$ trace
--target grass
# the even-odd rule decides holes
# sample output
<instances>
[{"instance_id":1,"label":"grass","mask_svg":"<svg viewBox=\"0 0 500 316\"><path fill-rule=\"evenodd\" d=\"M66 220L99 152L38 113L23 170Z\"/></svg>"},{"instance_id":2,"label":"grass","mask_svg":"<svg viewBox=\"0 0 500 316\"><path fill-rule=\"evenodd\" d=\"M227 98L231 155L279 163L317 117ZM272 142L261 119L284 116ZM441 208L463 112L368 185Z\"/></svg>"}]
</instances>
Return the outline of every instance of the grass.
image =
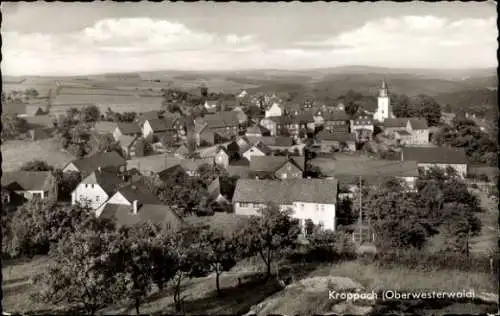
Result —
<instances>
[{"instance_id":1,"label":"grass","mask_svg":"<svg viewBox=\"0 0 500 316\"><path fill-rule=\"evenodd\" d=\"M34 302L30 299L30 295L36 291L36 289L31 283L31 279L35 276L43 273L50 263L50 259L46 256L41 256L28 261L19 261L15 262L11 261L3 261L2 274L2 283L3 299L2 304L5 311L12 312L22 312L42 309L47 307L46 305Z\"/></svg>"},{"instance_id":2,"label":"grass","mask_svg":"<svg viewBox=\"0 0 500 316\"><path fill-rule=\"evenodd\" d=\"M24 164L35 159L44 161L56 168L62 168L69 162L76 158L69 153L61 151L56 140L52 138L37 141L23 140L4 141L1 146L2 158L2 167L3 171L14 171L19 169Z\"/></svg>"},{"instance_id":3,"label":"grass","mask_svg":"<svg viewBox=\"0 0 500 316\"><path fill-rule=\"evenodd\" d=\"M477 272L452 270L426 271L421 271L404 267L403 266L388 268L378 267L372 264L368 264L357 261L350 261L332 265L325 265L312 272L310 276L328 276L330 275L348 277L359 282L369 291L378 291L386 289L399 290L433 290L458 291L472 289L476 292L492 292L496 293L498 289L498 284L490 274Z\"/></svg>"}]
</instances>

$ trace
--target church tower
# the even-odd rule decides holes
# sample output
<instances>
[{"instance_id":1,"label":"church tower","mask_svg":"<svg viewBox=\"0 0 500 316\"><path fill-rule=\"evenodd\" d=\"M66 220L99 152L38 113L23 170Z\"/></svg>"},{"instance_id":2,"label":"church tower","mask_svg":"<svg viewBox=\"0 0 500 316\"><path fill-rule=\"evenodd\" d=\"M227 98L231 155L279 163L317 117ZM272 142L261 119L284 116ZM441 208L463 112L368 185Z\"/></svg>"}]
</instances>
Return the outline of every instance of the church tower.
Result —
<instances>
[{"instance_id":1,"label":"church tower","mask_svg":"<svg viewBox=\"0 0 500 316\"><path fill-rule=\"evenodd\" d=\"M378 100L378 104L376 113L374 115L374 119L382 123L385 119L393 117L392 112L392 108L390 103L390 99L386 82L384 79L382 82L382 86L379 91Z\"/></svg>"}]
</instances>

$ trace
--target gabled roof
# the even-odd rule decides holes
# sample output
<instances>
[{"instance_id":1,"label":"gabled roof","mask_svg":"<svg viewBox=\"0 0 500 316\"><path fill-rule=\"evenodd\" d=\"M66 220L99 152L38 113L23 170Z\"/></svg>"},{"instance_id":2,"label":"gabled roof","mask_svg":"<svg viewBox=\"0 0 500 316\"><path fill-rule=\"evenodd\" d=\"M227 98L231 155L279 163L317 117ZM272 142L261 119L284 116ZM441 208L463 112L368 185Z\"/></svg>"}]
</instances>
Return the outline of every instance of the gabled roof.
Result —
<instances>
[{"instance_id":1,"label":"gabled roof","mask_svg":"<svg viewBox=\"0 0 500 316\"><path fill-rule=\"evenodd\" d=\"M116 192L116 190L123 181L120 177L116 175L116 173L111 172L103 170L101 171L96 170L89 175L81 181L81 184L96 184L100 186L109 196Z\"/></svg>"},{"instance_id":2,"label":"gabled roof","mask_svg":"<svg viewBox=\"0 0 500 316\"><path fill-rule=\"evenodd\" d=\"M345 121L350 120L349 116L345 111L341 110L331 110L333 111L328 111L324 113L323 114L323 118L325 122L328 121Z\"/></svg>"},{"instance_id":3,"label":"gabled roof","mask_svg":"<svg viewBox=\"0 0 500 316\"><path fill-rule=\"evenodd\" d=\"M141 181L136 181L120 188L116 191L119 193L126 199L131 203L136 200L141 204L162 204L160 200L151 192L145 184L143 180L139 180Z\"/></svg>"},{"instance_id":4,"label":"gabled roof","mask_svg":"<svg viewBox=\"0 0 500 316\"><path fill-rule=\"evenodd\" d=\"M409 118L389 118L384 120L383 125L386 128L405 128L407 125Z\"/></svg>"},{"instance_id":5,"label":"gabled roof","mask_svg":"<svg viewBox=\"0 0 500 316\"><path fill-rule=\"evenodd\" d=\"M117 126L118 128L122 134L126 135L139 134L141 133L141 129L139 125L137 123L119 122L118 121Z\"/></svg>"},{"instance_id":6,"label":"gabled roof","mask_svg":"<svg viewBox=\"0 0 500 316\"><path fill-rule=\"evenodd\" d=\"M263 127L259 125L254 125L252 126L247 128L246 133L247 134L262 134L262 131Z\"/></svg>"},{"instance_id":7,"label":"gabled roof","mask_svg":"<svg viewBox=\"0 0 500 316\"><path fill-rule=\"evenodd\" d=\"M256 156L251 158L250 165L250 170L257 172L275 172L289 161L295 165L301 170L304 171L305 165L305 158L301 156L294 156L290 157L280 156Z\"/></svg>"},{"instance_id":8,"label":"gabled roof","mask_svg":"<svg viewBox=\"0 0 500 316\"><path fill-rule=\"evenodd\" d=\"M427 123L426 119L422 118L411 118L409 119L412 129L417 130L424 130L429 128Z\"/></svg>"},{"instance_id":9,"label":"gabled roof","mask_svg":"<svg viewBox=\"0 0 500 316\"><path fill-rule=\"evenodd\" d=\"M369 176L375 176L380 177L384 176L391 177L418 177L418 167L416 161L404 161L382 160L339 160L333 161L328 167L324 165L320 167L323 173L327 175L342 176L360 176L364 177Z\"/></svg>"},{"instance_id":10,"label":"gabled roof","mask_svg":"<svg viewBox=\"0 0 500 316\"><path fill-rule=\"evenodd\" d=\"M189 154L189 150L185 144L183 144L175 150L175 154L178 155L185 155Z\"/></svg>"},{"instance_id":11,"label":"gabled roof","mask_svg":"<svg viewBox=\"0 0 500 316\"><path fill-rule=\"evenodd\" d=\"M299 115L292 116L292 122L302 124L308 123L312 123L314 122L314 118L312 114L312 113L307 112L303 112L301 113L297 114Z\"/></svg>"},{"instance_id":12,"label":"gabled roof","mask_svg":"<svg viewBox=\"0 0 500 316\"><path fill-rule=\"evenodd\" d=\"M167 123L165 119L149 119L151 120L147 120L147 121L151 127L154 132L164 132L172 128L171 126L167 126Z\"/></svg>"},{"instance_id":13,"label":"gabled roof","mask_svg":"<svg viewBox=\"0 0 500 316\"><path fill-rule=\"evenodd\" d=\"M205 115L203 119L207 124L208 128L216 128L225 127L230 126L228 127L238 126L239 124L238 116L237 112L229 111L227 112L223 112L215 114L209 114Z\"/></svg>"},{"instance_id":14,"label":"gabled roof","mask_svg":"<svg viewBox=\"0 0 500 316\"><path fill-rule=\"evenodd\" d=\"M268 146L263 143L259 141L251 147L252 148L254 147L258 149L263 153L266 155L270 155L272 152L272 151ZM249 149L247 151L251 149L249 148Z\"/></svg>"},{"instance_id":15,"label":"gabled roof","mask_svg":"<svg viewBox=\"0 0 500 316\"><path fill-rule=\"evenodd\" d=\"M336 203L337 189L337 180L311 179L296 179L275 181L271 180L240 179L237 183L233 198L233 202L242 202L265 203L272 202L280 204L291 204L294 202L306 202L330 204Z\"/></svg>"},{"instance_id":16,"label":"gabled roof","mask_svg":"<svg viewBox=\"0 0 500 316\"><path fill-rule=\"evenodd\" d=\"M114 204L107 204L104 208L100 216L100 217L112 220L119 226L131 226L140 223L149 222L155 224L163 225L169 223L176 225L182 223L182 219L169 207L165 205L153 204L143 204L138 210L138 214L133 214L131 206Z\"/></svg>"},{"instance_id":17,"label":"gabled roof","mask_svg":"<svg viewBox=\"0 0 500 316\"><path fill-rule=\"evenodd\" d=\"M140 137L138 136L120 135L119 139L118 140L121 146L128 148L130 146Z\"/></svg>"},{"instance_id":18,"label":"gabled roof","mask_svg":"<svg viewBox=\"0 0 500 316\"><path fill-rule=\"evenodd\" d=\"M467 159L465 150L457 148L439 147L404 147L401 153L403 161L409 160L416 161L419 163L444 164L467 164Z\"/></svg>"},{"instance_id":19,"label":"gabled roof","mask_svg":"<svg viewBox=\"0 0 500 316\"><path fill-rule=\"evenodd\" d=\"M161 111L150 111L146 112L139 114L138 119L137 121L141 127L142 125L146 120L157 119L161 118L163 112Z\"/></svg>"},{"instance_id":20,"label":"gabled roof","mask_svg":"<svg viewBox=\"0 0 500 316\"><path fill-rule=\"evenodd\" d=\"M260 137L246 136L246 137L251 144L254 144L258 142L262 142L264 144L268 146L283 147L289 147L293 146L293 140L291 137L281 136L266 136Z\"/></svg>"},{"instance_id":21,"label":"gabled roof","mask_svg":"<svg viewBox=\"0 0 500 316\"><path fill-rule=\"evenodd\" d=\"M92 172L100 167L103 168L114 167L118 167L126 164L126 160L122 157L115 151L109 152L100 152L93 155L89 157L78 159L71 162L75 167L79 169L80 172L88 173Z\"/></svg>"},{"instance_id":22,"label":"gabled roof","mask_svg":"<svg viewBox=\"0 0 500 316\"><path fill-rule=\"evenodd\" d=\"M51 177L51 172L45 171L16 171L12 172L3 172L1 176L1 185L6 188L12 191L20 191L41 190L45 190L46 188L48 178Z\"/></svg>"},{"instance_id":23,"label":"gabled roof","mask_svg":"<svg viewBox=\"0 0 500 316\"><path fill-rule=\"evenodd\" d=\"M411 136L411 133L407 132L409 131L403 130L398 130L395 132L402 136Z\"/></svg>"},{"instance_id":24,"label":"gabled roof","mask_svg":"<svg viewBox=\"0 0 500 316\"><path fill-rule=\"evenodd\" d=\"M355 138L353 134L348 133L344 132L335 132L333 133L327 130L323 130L317 134L316 137L319 141L337 141L342 142L340 141L349 142L354 142Z\"/></svg>"}]
</instances>

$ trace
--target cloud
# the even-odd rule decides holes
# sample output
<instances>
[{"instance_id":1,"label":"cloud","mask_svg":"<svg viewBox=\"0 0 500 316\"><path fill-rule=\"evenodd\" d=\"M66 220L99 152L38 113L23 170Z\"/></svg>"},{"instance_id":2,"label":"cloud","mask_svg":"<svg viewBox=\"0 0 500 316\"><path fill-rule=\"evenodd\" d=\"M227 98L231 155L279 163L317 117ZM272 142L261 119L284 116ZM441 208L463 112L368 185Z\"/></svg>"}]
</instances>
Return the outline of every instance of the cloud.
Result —
<instances>
[{"instance_id":1,"label":"cloud","mask_svg":"<svg viewBox=\"0 0 500 316\"><path fill-rule=\"evenodd\" d=\"M452 20L429 15L393 17L368 21L361 27L327 37L318 38L318 33L309 35L311 39L280 44L279 50L270 40L266 43L261 40L265 34L255 34L213 33L189 28L184 24L174 21L145 18L122 18L101 20L76 32L51 34L8 32L3 32L3 72L10 75L79 74L104 72L173 69L197 70L251 68L289 68L293 69L347 65L368 65L373 66L438 68L449 67L487 67L496 65L497 31L495 18Z\"/></svg>"}]
</instances>

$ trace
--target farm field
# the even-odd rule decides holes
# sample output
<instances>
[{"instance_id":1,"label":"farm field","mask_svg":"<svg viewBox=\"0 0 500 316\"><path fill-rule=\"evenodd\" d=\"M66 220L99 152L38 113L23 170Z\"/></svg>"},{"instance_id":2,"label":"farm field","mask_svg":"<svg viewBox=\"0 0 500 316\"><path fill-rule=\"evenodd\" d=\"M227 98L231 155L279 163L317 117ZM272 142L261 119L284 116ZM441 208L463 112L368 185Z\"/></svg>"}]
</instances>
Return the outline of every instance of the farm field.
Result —
<instances>
[{"instance_id":1,"label":"farm field","mask_svg":"<svg viewBox=\"0 0 500 316\"><path fill-rule=\"evenodd\" d=\"M24 164L35 159L46 161L50 165L56 168L63 168L67 163L75 158L74 156L66 152L62 152L59 148L56 140L51 138L37 141L35 142L27 140L23 140L7 141L1 144L2 162L2 167L3 171L14 171L19 169Z\"/></svg>"}]
</instances>

